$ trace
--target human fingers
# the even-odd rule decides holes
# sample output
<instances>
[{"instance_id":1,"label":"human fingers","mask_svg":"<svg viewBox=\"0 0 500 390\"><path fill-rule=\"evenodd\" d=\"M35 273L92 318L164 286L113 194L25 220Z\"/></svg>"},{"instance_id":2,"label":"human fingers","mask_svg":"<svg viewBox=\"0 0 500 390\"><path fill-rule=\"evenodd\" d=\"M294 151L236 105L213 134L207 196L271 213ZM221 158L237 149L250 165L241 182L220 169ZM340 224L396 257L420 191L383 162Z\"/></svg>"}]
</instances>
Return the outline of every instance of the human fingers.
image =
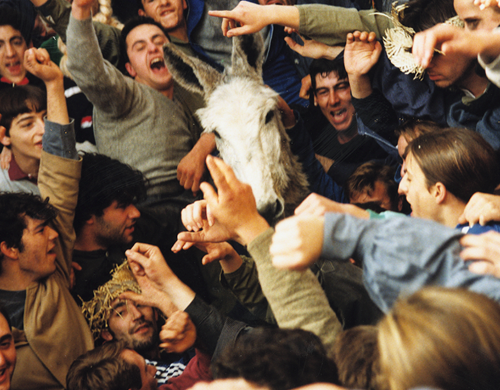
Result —
<instances>
[{"instance_id":1,"label":"human fingers","mask_svg":"<svg viewBox=\"0 0 500 390\"><path fill-rule=\"evenodd\" d=\"M495 265L489 262L485 261L475 261L470 264L468 268L470 272L482 275L492 275L498 278L500 277L500 273L496 266Z\"/></svg>"},{"instance_id":2,"label":"human fingers","mask_svg":"<svg viewBox=\"0 0 500 390\"><path fill-rule=\"evenodd\" d=\"M219 158L209 155L206 160L208 168L211 174L213 180L219 192L219 197L223 193L231 190L230 183L237 180L232 169Z\"/></svg>"},{"instance_id":3,"label":"human fingers","mask_svg":"<svg viewBox=\"0 0 500 390\"><path fill-rule=\"evenodd\" d=\"M177 240L171 248L172 252L177 253L181 251L182 250L186 250L192 247L194 244L193 242L189 242L180 240Z\"/></svg>"},{"instance_id":4,"label":"human fingers","mask_svg":"<svg viewBox=\"0 0 500 390\"><path fill-rule=\"evenodd\" d=\"M311 86L311 79L310 75L306 75L301 81L301 88L299 94L299 96L300 98L308 100L310 96Z\"/></svg>"},{"instance_id":5,"label":"human fingers","mask_svg":"<svg viewBox=\"0 0 500 390\"><path fill-rule=\"evenodd\" d=\"M154 306L153 303L155 302L152 302L145 297L147 296L130 291L126 291L122 293L121 293L118 298L122 300L128 300L132 301L137 304L141 305L150 306Z\"/></svg>"}]
</instances>

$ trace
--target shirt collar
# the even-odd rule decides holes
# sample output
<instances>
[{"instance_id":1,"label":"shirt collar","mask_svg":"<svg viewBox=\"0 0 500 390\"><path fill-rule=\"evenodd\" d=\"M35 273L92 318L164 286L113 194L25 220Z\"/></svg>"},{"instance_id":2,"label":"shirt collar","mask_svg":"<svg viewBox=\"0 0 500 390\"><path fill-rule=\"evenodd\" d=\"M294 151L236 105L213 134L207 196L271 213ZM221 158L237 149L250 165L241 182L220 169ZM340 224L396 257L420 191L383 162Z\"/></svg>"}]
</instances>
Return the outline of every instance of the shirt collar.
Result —
<instances>
[{"instance_id":1,"label":"shirt collar","mask_svg":"<svg viewBox=\"0 0 500 390\"><path fill-rule=\"evenodd\" d=\"M32 176L27 174L22 171L15 160L14 156L12 156L12 158L8 171L9 177L11 181L27 180L35 184L37 184L37 179L32 177Z\"/></svg>"}]
</instances>

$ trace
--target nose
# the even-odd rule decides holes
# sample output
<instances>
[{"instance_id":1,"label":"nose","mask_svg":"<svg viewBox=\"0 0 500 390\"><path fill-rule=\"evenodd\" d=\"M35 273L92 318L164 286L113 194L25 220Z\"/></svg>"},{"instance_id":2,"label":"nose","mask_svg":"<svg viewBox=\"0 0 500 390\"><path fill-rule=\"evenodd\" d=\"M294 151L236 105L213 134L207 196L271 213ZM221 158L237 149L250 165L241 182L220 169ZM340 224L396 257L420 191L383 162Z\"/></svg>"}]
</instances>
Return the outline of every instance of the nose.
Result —
<instances>
[{"instance_id":1,"label":"nose","mask_svg":"<svg viewBox=\"0 0 500 390\"><path fill-rule=\"evenodd\" d=\"M398 187L398 194L401 195L406 195L408 191L406 175L403 175Z\"/></svg>"},{"instance_id":2,"label":"nose","mask_svg":"<svg viewBox=\"0 0 500 390\"><path fill-rule=\"evenodd\" d=\"M8 43L6 43L6 53L7 57L14 57L16 54L16 52L13 47L12 44Z\"/></svg>"},{"instance_id":3,"label":"nose","mask_svg":"<svg viewBox=\"0 0 500 390\"><path fill-rule=\"evenodd\" d=\"M139 310L135 304L135 303L129 301L127 304L127 308L133 319L133 320L137 320L143 317L143 315L141 311Z\"/></svg>"},{"instance_id":4,"label":"nose","mask_svg":"<svg viewBox=\"0 0 500 390\"><path fill-rule=\"evenodd\" d=\"M54 240L58 237L58 233L55 230L48 226L46 226L47 231L49 240L53 241Z\"/></svg>"},{"instance_id":5,"label":"nose","mask_svg":"<svg viewBox=\"0 0 500 390\"><path fill-rule=\"evenodd\" d=\"M45 131L45 127L44 120L41 118L37 118L35 123L36 129L37 134L42 135L43 135Z\"/></svg>"},{"instance_id":6,"label":"nose","mask_svg":"<svg viewBox=\"0 0 500 390\"><path fill-rule=\"evenodd\" d=\"M132 204L128 206L128 217L131 219L137 219L139 218L141 214L140 212L135 205Z\"/></svg>"},{"instance_id":7,"label":"nose","mask_svg":"<svg viewBox=\"0 0 500 390\"><path fill-rule=\"evenodd\" d=\"M339 99L335 90L331 90L330 93L329 100L329 104L332 106L336 105L339 101Z\"/></svg>"}]
</instances>

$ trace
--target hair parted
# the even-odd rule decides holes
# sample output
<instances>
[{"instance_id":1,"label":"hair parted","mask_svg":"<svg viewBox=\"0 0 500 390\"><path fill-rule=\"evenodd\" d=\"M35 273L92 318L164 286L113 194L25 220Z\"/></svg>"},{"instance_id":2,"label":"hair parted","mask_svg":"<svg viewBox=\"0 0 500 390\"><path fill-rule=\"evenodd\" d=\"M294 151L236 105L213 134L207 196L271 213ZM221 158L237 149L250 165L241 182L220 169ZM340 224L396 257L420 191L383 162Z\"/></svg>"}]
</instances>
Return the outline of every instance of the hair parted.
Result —
<instances>
[{"instance_id":1,"label":"hair parted","mask_svg":"<svg viewBox=\"0 0 500 390\"><path fill-rule=\"evenodd\" d=\"M431 132L420 136L409 143L405 154L413 157L425 176L426 182L429 188L437 182L443 183L447 191L463 202L467 203L472 195L477 192L492 193L499 180L499 169L494 149L484 139L481 135L469 129L449 128L436 132Z\"/></svg>"},{"instance_id":2,"label":"hair parted","mask_svg":"<svg viewBox=\"0 0 500 390\"><path fill-rule=\"evenodd\" d=\"M126 347L124 342L116 341L112 341L87 352L76 359L72 364L68 372L66 379L68 390L121 390L125 389L140 390L142 386L141 374L139 367L124 360L121 356Z\"/></svg>"}]
</instances>

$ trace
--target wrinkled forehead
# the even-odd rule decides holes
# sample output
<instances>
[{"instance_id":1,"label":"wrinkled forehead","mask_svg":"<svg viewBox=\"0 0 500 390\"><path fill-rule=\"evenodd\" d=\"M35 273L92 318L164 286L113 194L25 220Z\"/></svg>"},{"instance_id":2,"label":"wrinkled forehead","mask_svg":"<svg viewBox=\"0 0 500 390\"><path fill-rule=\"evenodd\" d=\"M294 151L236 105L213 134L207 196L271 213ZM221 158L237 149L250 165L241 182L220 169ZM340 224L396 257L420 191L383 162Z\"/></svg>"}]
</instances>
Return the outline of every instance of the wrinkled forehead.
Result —
<instances>
[{"instance_id":1,"label":"wrinkled forehead","mask_svg":"<svg viewBox=\"0 0 500 390\"><path fill-rule=\"evenodd\" d=\"M153 24L141 24L132 29L128 34L125 41L127 49L129 49L136 43L142 41L150 41L158 37L163 37L166 41L170 41L164 32L164 31L157 26Z\"/></svg>"}]
</instances>

